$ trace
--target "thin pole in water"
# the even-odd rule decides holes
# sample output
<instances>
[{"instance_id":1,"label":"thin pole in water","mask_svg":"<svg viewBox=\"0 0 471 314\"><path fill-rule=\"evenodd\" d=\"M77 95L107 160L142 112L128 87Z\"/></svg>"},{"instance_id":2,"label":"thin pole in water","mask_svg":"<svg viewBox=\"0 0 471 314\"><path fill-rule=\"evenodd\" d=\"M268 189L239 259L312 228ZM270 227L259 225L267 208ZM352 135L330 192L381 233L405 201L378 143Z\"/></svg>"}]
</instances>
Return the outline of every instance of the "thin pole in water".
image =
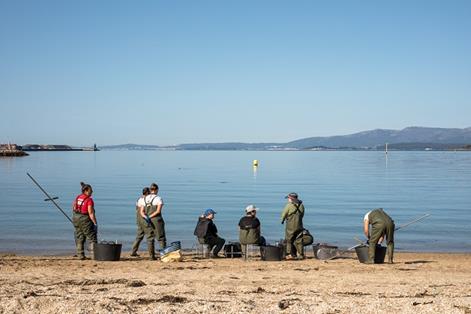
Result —
<instances>
[{"instance_id":1,"label":"thin pole in water","mask_svg":"<svg viewBox=\"0 0 471 314\"><path fill-rule=\"evenodd\" d=\"M51 197L41 186L29 173L26 173L28 176L38 187L47 197L47 200L50 200L62 213L73 225L73 221L71 219L62 209L55 201L56 198Z\"/></svg>"}]
</instances>

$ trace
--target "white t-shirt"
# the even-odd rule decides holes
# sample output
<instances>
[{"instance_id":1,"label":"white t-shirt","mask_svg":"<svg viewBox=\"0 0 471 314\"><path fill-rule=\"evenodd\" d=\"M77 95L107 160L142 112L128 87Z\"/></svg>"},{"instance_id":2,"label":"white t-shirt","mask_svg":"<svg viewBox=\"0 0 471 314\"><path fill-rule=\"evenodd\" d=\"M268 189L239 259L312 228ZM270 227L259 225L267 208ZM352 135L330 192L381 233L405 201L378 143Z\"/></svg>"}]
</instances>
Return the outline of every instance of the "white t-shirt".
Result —
<instances>
[{"instance_id":1,"label":"white t-shirt","mask_svg":"<svg viewBox=\"0 0 471 314\"><path fill-rule=\"evenodd\" d=\"M161 197L154 194L150 194L145 197L145 201L143 197L142 197L138 200L137 205L139 207L143 207L151 202L153 206L163 205L163 201Z\"/></svg>"},{"instance_id":2,"label":"white t-shirt","mask_svg":"<svg viewBox=\"0 0 471 314\"><path fill-rule=\"evenodd\" d=\"M364 221L369 220L369 214L372 212L370 211L366 213L364 217Z\"/></svg>"},{"instance_id":3,"label":"white t-shirt","mask_svg":"<svg viewBox=\"0 0 471 314\"><path fill-rule=\"evenodd\" d=\"M141 196L136 202L136 207L139 207L144 205L140 205L144 203L143 202L144 197Z\"/></svg>"}]
</instances>

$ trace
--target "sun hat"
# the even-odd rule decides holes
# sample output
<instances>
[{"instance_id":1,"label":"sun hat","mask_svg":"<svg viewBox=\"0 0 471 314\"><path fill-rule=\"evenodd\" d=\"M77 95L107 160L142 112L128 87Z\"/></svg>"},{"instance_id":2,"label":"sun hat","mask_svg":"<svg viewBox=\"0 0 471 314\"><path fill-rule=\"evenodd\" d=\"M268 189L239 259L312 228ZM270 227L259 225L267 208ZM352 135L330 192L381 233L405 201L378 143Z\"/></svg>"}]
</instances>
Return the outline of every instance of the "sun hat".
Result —
<instances>
[{"instance_id":1,"label":"sun hat","mask_svg":"<svg viewBox=\"0 0 471 314\"><path fill-rule=\"evenodd\" d=\"M249 205L245 208L245 212L247 213L251 213L250 212L259 210L259 208L258 208L254 205Z\"/></svg>"}]
</instances>

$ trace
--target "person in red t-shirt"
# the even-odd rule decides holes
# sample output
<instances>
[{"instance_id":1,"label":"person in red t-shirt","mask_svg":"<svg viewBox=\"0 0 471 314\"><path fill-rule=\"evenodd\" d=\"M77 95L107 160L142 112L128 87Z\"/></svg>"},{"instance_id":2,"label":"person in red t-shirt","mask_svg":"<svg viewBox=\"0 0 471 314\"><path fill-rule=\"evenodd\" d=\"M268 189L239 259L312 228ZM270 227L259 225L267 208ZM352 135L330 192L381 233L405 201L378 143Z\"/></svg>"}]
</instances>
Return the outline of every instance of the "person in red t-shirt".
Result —
<instances>
[{"instance_id":1,"label":"person in red t-shirt","mask_svg":"<svg viewBox=\"0 0 471 314\"><path fill-rule=\"evenodd\" d=\"M93 199L91 197L93 192L92 187L88 184L81 182L82 190L82 194L77 196L73 204L73 222L75 229L76 244L77 254L79 259L86 259L84 252L84 245L86 238L91 243L97 243L97 222L95 214Z\"/></svg>"}]
</instances>

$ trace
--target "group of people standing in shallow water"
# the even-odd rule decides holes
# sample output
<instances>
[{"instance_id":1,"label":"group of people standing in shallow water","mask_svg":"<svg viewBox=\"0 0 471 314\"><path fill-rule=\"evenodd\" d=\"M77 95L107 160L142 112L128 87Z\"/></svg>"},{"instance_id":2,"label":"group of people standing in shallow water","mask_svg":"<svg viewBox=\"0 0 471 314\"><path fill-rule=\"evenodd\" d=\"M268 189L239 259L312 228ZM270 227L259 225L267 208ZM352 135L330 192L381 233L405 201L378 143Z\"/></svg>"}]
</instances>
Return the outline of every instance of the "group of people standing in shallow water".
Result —
<instances>
[{"instance_id":1,"label":"group of people standing in shallow water","mask_svg":"<svg viewBox=\"0 0 471 314\"><path fill-rule=\"evenodd\" d=\"M164 249L167 244L165 229L165 224L162 214L164 203L162 199L158 194L159 188L156 183L152 183L149 187L145 187L136 203L136 217L137 233L132 248L131 256L137 257L140 243L146 237L149 256L151 260L156 260L155 245L155 239L159 242L160 249ZM297 193L290 193L286 196L287 202L281 214L281 223L285 225L286 259L305 259L304 246L314 243L313 238L309 231L303 227L303 219L305 210L303 202L299 199ZM84 244L86 239L91 243L96 243L98 227L92 195L93 191L91 185L81 182L82 193L76 197L72 207L73 211L73 222L75 229L75 236L78 259L85 259ZM389 262L393 263L394 241L394 222L382 209L378 208L368 212L364 218L364 232L369 244L369 255L367 263L374 263L376 245L386 239ZM218 254L225 244L225 240L218 235L218 230L213 220L216 212L208 207L198 219L194 234L197 238L199 243L207 245L212 258L219 258ZM248 205L245 209L245 216L239 220L239 239L244 253L247 245L257 245L264 246L267 242L261 234L261 222L256 216L258 209L255 205Z\"/></svg>"}]
</instances>

